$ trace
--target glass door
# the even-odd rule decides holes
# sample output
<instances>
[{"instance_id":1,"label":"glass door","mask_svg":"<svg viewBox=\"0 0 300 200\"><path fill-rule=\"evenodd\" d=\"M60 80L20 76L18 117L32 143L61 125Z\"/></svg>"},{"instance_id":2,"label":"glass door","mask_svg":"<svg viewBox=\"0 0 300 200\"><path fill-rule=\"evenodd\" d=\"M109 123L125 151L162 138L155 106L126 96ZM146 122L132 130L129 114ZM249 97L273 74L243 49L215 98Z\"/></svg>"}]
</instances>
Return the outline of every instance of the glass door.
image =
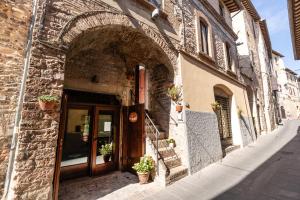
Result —
<instances>
[{"instance_id":1,"label":"glass door","mask_svg":"<svg viewBox=\"0 0 300 200\"><path fill-rule=\"evenodd\" d=\"M67 117L66 124L63 141L62 155L61 166L61 174L62 179L72 178L74 177L86 175L88 174L88 168L90 149L90 144L89 140L91 133L92 128L91 125L91 110L89 107L79 106L69 106L67 109Z\"/></svg>"},{"instance_id":2,"label":"glass door","mask_svg":"<svg viewBox=\"0 0 300 200\"><path fill-rule=\"evenodd\" d=\"M117 167L118 159L118 141L119 133L118 126L119 122L118 107L105 106L101 106L96 108L95 119L95 128L93 133L92 164L92 174L94 175L99 174L103 172L115 169Z\"/></svg>"}]
</instances>

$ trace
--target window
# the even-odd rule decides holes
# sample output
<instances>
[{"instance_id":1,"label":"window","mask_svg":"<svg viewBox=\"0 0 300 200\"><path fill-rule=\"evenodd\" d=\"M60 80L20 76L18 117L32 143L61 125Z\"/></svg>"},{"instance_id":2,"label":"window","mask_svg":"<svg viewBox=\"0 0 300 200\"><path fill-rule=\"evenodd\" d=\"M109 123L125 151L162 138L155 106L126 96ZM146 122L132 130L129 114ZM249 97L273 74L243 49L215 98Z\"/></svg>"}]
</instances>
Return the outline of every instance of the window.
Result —
<instances>
[{"instance_id":1,"label":"window","mask_svg":"<svg viewBox=\"0 0 300 200\"><path fill-rule=\"evenodd\" d=\"M223 2L219 2L219 11L221 16L224 17L225 16L224 7L222 3Z\"/></svg>"},{"instance_id":2,"label":"window","mask_svg":"<svg viewBox=\"0 0 300 200\"><path fill-rule=\"evenodd\" d=\"M208 37L208 27L206 23L204 23L201 19L200 22L200 26L201 40L201 44L200 48L202 52L208 55L209 55Z\"/></svg>"},{"instance_id":3,"label":"window","mask_svg":"<svg viewBox=\"0 0 300 200\"><path fill-rule=\"evenodd\" d=\"M231 48L229 44L227 43L225 43L225 48L226 60L227 64L226 62L228 69L228 70L232 70L232 63L231 52Z\"/></svg>"}]
</instances>

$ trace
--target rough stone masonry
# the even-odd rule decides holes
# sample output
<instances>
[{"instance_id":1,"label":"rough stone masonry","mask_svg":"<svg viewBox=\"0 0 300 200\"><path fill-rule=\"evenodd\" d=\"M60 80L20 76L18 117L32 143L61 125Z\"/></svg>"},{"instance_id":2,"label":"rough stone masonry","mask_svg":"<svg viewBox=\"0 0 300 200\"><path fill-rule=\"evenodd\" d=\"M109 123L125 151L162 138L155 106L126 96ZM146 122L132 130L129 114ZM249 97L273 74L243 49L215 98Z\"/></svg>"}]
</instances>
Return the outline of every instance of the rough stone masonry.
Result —
<instances>
[{"instance_id":1,"label":"rough stone masonry","mask_svg":"<svg viewBox=\"0 0 300 200\"><path fill-rule=\"evenodd\" d=\"M18 0L14 1L6 0L2 0L0 3L0 73L0 196L2 196L8 159L9 150L10 146L16 108L23 69L24 57L27 39L28 29L31 17L32 2L28 0Z\"/></svg>"}]
</instances>

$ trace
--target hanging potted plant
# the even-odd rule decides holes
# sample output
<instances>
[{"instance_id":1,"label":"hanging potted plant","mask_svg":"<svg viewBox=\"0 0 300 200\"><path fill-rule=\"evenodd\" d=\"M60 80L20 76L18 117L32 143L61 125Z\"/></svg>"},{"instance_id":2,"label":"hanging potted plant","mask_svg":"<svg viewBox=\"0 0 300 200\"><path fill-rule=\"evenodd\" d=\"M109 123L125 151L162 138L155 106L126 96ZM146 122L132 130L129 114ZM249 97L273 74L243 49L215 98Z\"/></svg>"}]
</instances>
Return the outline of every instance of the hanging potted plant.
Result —
<instances>
[{"instance_id":1,"label":"hanging potted plant","mask_svg":"<svg viewBox=\"0 0 300 200\"><path fill-rule=\"evenodd\" d=\"M49 95L43 95L38 97L39 107L40 105L41 110L45 111L46 110L53 110L58 100L59 99L55 96Z\"/></svg>"},{"instance_id":2,"label":"hanging potted plant","mask_svg":"<svg viewBox=\"0 0 300 200\"><path fill-rule=\"evenodd\" d=\"M106 145L102 145L99 151L100 151L100 152L103 156L104 161L105 163L109 162L110 156L111 158L112 150L112 144L104 144Z\"/></svg>"},{"instance_id":3,"label":"hanging potted plant","mask_svg":"<svg viewBox=\"0 0 300 200\"><path fill-rule=\"evenodd\" d=\"M132 168L137 172L139 179L139 183L142 184L148 183L150 173L154 168L154 161L151 156L143 156L145 157L141 157L139 162L134 164L134 166Z\"/></svg>"},{"instance_id":4,"label":"hanging potted plant","mask_svg":"<svg viewBox=\"0 0 300 200\"><path fill-rule=\"evenodd\" d=\"M216 102L216 101L211 104L211 105L214 112L215 112L221 109L221 104L220 106L219 102Z\"/></svg>"},{"instance_id":5,"label":"hanging potted plant","mask_svg":"<svg viewBox=\"0 0 300 200\"><path fill-rule=\"evenodd\" d=\"M181 105L182 97L182 86L177 86L173 85L169 87L167 91L167 96L169 96L172 100L173 101L176 103L176 111L178 112L182 112L183 106Z\"/></svg>"},{"instance_id":6,"label":"hanging potted plant","mask_svg":"<svg viewBox=\"0 0 300 200\"><path fill-rule=\"evenodd\" d=\"M169 145L169 147L174 148L175 146L175 140L171 138L167 140L167 142Z\"/></svg>"}]
</instances>

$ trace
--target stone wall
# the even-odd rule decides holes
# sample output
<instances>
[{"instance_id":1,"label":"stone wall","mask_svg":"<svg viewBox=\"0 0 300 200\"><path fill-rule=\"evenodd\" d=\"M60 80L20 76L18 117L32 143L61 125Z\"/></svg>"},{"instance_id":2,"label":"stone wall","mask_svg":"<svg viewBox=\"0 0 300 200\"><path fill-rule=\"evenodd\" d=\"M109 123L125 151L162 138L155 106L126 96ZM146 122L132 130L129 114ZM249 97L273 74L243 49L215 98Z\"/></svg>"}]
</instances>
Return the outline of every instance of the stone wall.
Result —
<instances>
[{"instance_id":1,"label":"stone wall","mask_svg":"<svg viewBox=\"0 0 300 200\"><path fill-rule=\"evenodd\" d=\"M247 49L248 54L245 54L246 50L239 48L239 52L240 56L239 63L241 67L241 72L251 79L249 85L255 93L256 97L259 101L254 105L259 104L260 109L255 113L253 113L255 119L256 125L256 130L260 131L261 126L261 131L265 131L267 127L266 128L266 123L264 111L264 102L263 87L260 62L258 53L259 33L259 25L257 21L252 24L253 20L252 16L248 13L246 9L245 10L241 12L233 19L233 26L236 32L239 32L239 38L244 38L240 42L247 43L242 47ZM239 20L244 20L243 26L242 27ZM250 81L244 80L245 82Z\"/></svg>"},{"instance_id":2,"label":"stone wall","mask_svg":"<svg viewBox=\"0 0 300 200\"><path fill-rule=\"evenodd\" d=\"M31 14L31 1L15 1L5 0L0 2L0 24L1 28L0 33L0 197L2 196L3 186L5 180L5 176L12 133L14 124L14 120L18 98L19 91L23 69L25 50Z\"/></svg>"},{"instance_id":3,"label":"stone wall","mask_svg":"<svg viewBox=\"0 0 300 200\"><path fill-rule=\"evenodd\" d=\"M168 60L167 65L171 67L175 72L177 63L177 53L175 50L178 46L177 40L168 36L163 30L165 25L167 30L173 30L162 20L159 25L160 31L151 21L150 16L150 11L144 9L140 11L141 15L147 14L146 18L140 17L143 21L133 17L126 6L121 8L116 5L116 1L108 1L117 6L115 8L112 7L99 0L95 1L57 1L38 1L38 12L36 24L34 28L34 37L33 46L31 50L32 55L26 85L23 109L15 161L12 180L9 194L11 199L52 199L53 181L60 114L60 101L55 110L44 112L39 109L37 98L42 94L50 94L61 97L64 84L66 53L72 42L77 40L80 35L88 30L95 30L100 27L104 27L107 25L118 25L136 30L150 39L152 43L160 47L163 53L155 51L160 54L159 58ZM149 18L149 25L146 22ZM136 6L135 11L139 11ZM132 35L126 35L128 38Z\"/></svg>"},{"instance_id":4,"label":"stone wall","mask_svg":"<svg viewBox=\"0 0 300 200\"><path fill-rule=\"evenodd\" d=\"M197 48L197 42L196 20L196 14L199 13L207 18L207 22L211 28L211 33L212 39L211 37L212 48L209 50L213 51L211 56L220 70L226 71L226 61L224 49L224 43L228 43L231 47L231 54L233 65L237 67L237 51L235 47L235 41L231 34L217 21L213 14L211 14L205 6L198 1L194 2L195 3L190 3L190 1L183 1L183 16L185 21L181 36L185 43L185 50L190 54L198 57Z\"/></svg>"},{"instance_id":5,"label":"stone wall","mask_svg":"<svg viewBox=\"0 0 300 200\"><path fill-rule=\"evenodd\" d=\"M187 110L186 113L186 124L188 147L190 173L194 173L207 166L208 165L221 159L223 155L221 145L219 133L218 129L218 125L217 116L213 113L196 112Z\"/></svg>"}]
</instances>

